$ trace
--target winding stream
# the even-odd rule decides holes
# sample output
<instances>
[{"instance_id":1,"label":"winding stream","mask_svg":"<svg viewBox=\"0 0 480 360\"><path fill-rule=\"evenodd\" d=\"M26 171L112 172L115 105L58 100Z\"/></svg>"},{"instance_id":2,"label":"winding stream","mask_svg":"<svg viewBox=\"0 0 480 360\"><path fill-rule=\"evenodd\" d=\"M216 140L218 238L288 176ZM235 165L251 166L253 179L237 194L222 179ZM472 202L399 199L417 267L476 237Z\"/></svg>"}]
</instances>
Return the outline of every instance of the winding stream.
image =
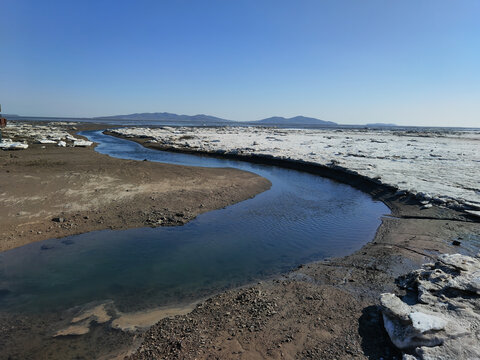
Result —
<instances>
[{"instance_id":1,"label":"winding stream","mask_svg":"<svg viewBox=\"0 0 480 360\"><path fill-rule=\"evenodd\" d=\"M92 301L112 299L121 311L131 311L184 302L210 295L220 290L234 287L284 272L301 264L329 257L346 255L358 249L373 238L384 214L390 211L383 203L372 200L369 196L351 187L315 175L276 167L202 156L163 152L145 148L137 143L104 135L98 130L81 134L100 144L95 151L120 158L209 167L233 167L259 174L272 182L272 188L256 197L222 209L203 214L184 226L164 228L142 228L118 231L106 230L29 244L0 254L0 306L3 311L28 312L59 311Z\"/></svg>"}]
</instances>

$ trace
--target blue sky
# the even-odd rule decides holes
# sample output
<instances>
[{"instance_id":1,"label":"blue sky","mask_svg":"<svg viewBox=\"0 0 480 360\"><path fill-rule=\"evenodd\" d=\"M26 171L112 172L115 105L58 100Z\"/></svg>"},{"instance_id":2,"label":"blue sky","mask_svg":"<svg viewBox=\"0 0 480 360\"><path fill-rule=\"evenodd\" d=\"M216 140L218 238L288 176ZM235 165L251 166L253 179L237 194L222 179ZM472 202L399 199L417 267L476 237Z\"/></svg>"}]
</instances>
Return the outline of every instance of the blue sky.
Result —
<instances>
[{"instance_id":1,"label":"blue sky","mask_svg":"<svg viewBox=\"0 0 480 360\"><path fill-rule=\"evenodd\" d=\"M40 116L97 116L141 112L165 111L186 114L204 113L235 120L254 120L275 115L286 116L305 115L346 124L358 124L372 122L391 122L405 125L480 126L480 0L413 0L391 1L381 0L243 1L239 0L195 1L172 0L168 1L51 1L1 0L0 5L0 100L4 112Z\"/></svg>"}]
</instances>

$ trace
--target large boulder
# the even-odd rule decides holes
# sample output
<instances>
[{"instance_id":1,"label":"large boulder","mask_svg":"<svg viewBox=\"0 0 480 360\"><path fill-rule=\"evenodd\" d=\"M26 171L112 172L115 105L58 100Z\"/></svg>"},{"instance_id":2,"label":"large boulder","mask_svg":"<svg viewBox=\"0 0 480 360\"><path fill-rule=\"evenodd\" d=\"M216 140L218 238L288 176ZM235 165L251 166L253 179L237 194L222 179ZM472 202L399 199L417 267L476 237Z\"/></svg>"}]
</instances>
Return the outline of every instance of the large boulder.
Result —
<instances>
[{"instance_id":1,"label":"large boulder","mask_svg":"<svg viewBox=\"0 0 480 360\"><path fill-rule=\"evenodd\" d=\"M480 359L480 257L473 257L457 254L444 254L439 256L437 262L433 264L425 264L422 269L416 270L398 279L399 286L406 289L407 293L403 299L391 293L382 294L380 300L385 328L394 345L405 352L405 359Z\"/></svg>"}]
</instances>

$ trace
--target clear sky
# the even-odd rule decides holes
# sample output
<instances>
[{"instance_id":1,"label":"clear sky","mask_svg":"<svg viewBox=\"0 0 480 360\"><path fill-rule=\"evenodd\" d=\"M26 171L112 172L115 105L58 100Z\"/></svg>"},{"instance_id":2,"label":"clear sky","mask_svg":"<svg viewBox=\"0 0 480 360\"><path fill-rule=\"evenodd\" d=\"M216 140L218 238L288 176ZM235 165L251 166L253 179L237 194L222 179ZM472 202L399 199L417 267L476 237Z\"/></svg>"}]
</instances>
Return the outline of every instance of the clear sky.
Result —
<instances>
[{"instance_id":1,"label":"clear sky","mask_svg":"<svg viewBox=\"0 0 480 360\"><path fill-rule=\"evenodd\" d=\"M0 100L4 112L35 116L97 116L143 112L171 112L191 115L203 113L235 120L254 120L275 115L285 116L306 115L345 124L358 124L372 122L391 122L404 125L427 125L480 127L480 0L290 0L238 0L166 1L77 0L1 0L0 6Z\"/></svg>"}]
</instances>

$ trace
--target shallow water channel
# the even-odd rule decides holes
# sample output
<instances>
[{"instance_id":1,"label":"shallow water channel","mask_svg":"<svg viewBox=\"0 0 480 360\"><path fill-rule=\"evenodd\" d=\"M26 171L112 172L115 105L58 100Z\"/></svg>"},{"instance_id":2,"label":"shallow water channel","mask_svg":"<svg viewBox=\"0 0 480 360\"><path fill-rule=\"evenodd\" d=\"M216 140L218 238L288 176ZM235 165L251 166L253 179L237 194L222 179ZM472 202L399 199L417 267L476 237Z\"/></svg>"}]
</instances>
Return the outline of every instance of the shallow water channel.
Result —
<instances>
[{"instance_id":1,"label":"shallow water channel","mask_svg":"<svg viewBox=\"0 0 480 360\"><path fill-rule=\"evenodd\" d=\"M96 131L82 134L100 144L95 148L98 152L121 158L210 167L233 167L259 174L272 182L272 188L256 197L228 207L201 215L184 226L163 228L143 228L117 231L105 230L30 244L0 254L0 306L3 311L28 312L59 311L92 301L112 299L121 311L131 311L190 301L230 288L288 271L300 264L329 257L346 255L358 249L373 238L384 214L390 211L384 204L353 188L315 175L276 167L202 156L163 152L145 148L137 143L104 135Z\"/></svg>"}]
</instances>

